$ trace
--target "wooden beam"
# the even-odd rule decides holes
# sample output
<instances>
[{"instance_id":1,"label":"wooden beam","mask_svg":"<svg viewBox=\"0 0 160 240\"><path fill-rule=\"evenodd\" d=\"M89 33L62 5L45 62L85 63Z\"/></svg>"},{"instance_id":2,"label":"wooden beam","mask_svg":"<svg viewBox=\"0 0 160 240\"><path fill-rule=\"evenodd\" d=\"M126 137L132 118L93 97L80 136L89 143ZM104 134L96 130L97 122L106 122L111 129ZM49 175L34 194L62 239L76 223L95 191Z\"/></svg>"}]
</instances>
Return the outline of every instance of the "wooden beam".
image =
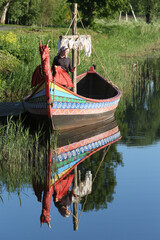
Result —
<instances>
[{"instance_id":1,"label":"wooden beam","mask_svg":"<svg viewBox=\"0 0 160 240\"><path fill-rule=\"evenodd\" d=\"M73 20L72 31L72 35L77 35L77 3L73 3L72 6L72 19L75 19ZM74 88L74 92L77 93L77 84L76 80L77 76L77 69L74 69L76 70L72 73L72 77ZM77 66L77 50L72 50L72 66L75 67Z\"/></svg>"},{"instance_id":2,"label":"wooden beam","mask_svg":"<svg viewBox=\"0 0 160 240\"><path fill-rule=\"evenodd\" d=\"M128 15L126 11L126 21L128 21Z\"/></svg>"},{"instance_id":3,"label":"wooden beam","mask_svg":"<svg viewBox=\"0 0 160 240\"><path fill-rule=\"evenodd\" d=\"M90 37L90 35L82 35L74 34L76 35L72 35L60 36L60 38L64 39L62 38L67 39L72 39L70 38L78 39L80 37L87 37L85 36Z\"/></svg>"},{"instance_id":4,"label":"wooden beam","mask_svg":"<svg viewBox=\"0 0 160 240\"><path fill-rule=\"evenodd\" d=\"M119 21L121 20L121 16L122 12L120 10Z\"/></svg>"},{"instance_id":5,"label":"wooden beam","mask_svg":"<svg viewBox=\"0 0 160 240\"><path fill-rule=\"evenodd\" d=\"M131 3L130 6L133 16L135 20L136 22L137 20L133 10Z\"/></svg>"}]
</instances>

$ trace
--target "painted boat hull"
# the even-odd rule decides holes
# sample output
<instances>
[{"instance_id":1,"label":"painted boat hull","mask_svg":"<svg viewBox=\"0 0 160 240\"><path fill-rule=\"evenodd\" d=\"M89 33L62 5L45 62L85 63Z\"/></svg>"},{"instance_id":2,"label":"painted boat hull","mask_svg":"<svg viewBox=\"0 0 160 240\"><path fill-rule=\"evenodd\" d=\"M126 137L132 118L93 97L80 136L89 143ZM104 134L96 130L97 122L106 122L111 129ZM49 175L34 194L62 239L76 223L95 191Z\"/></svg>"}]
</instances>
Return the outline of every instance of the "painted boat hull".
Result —
<instances>
[{"instance_id":1,"label":"painted boat hull","mask_svg":"<svg viewBox=\"0 0 160 240\"><path fill-rule=\"evenodd\" d=\"M87 125L92 124L109 119L113 117L119 102L121 95L120 90L105 79L96 72L92 70L77 77L77 86L78 94L76 94L64 87L56 83L50 81L44 82L29 96L24 99L24 107L29 114L38 122L43 121L49 121L49 122L54 130L66 130Z\"/></svg>"}]
</instances>

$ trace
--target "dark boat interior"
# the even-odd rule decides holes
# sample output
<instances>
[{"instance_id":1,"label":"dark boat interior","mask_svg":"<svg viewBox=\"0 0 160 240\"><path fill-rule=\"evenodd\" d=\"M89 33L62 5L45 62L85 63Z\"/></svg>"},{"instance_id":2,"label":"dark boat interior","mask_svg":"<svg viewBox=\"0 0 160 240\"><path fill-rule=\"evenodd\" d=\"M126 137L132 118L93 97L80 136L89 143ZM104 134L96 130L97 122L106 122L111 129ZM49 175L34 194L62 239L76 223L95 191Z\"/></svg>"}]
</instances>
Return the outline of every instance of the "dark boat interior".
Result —
<instances>
[{"instance_id":1,"label":"dark boat interior","mask_svg":"<svg viewBox=\"0 0 160 240\"><path fill-rule=\"evenodd\" d=\"M77 76L77 92L78 94L87 98L98 99L106 99L114 97L118 94L118 92L114 87L98 74L96 73L88 73L79 79Z\"/></svg>"}]
</instances>

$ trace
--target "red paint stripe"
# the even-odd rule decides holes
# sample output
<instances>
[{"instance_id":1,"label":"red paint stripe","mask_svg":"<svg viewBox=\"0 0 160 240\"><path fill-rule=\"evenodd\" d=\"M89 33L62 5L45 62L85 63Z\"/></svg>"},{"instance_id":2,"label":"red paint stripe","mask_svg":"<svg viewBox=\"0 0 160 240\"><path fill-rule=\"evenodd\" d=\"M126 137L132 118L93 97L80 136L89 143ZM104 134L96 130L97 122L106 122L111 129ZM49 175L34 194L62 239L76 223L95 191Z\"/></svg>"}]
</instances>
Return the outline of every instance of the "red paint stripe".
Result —
<instances>
[{"instance_id":1,"label":"red paint stripe","mask_svg":"<svg viewBox=\"0 0 160 240\"><path fill-rule=\"evenodd\" d=\"M94 114L108 112L114 109L118 106L118 103L117 103L113 105L108 107L103 108L91 109L53 109L52 107L52 115L73 115L88 114Z\"/></svg>"}]
</instances>

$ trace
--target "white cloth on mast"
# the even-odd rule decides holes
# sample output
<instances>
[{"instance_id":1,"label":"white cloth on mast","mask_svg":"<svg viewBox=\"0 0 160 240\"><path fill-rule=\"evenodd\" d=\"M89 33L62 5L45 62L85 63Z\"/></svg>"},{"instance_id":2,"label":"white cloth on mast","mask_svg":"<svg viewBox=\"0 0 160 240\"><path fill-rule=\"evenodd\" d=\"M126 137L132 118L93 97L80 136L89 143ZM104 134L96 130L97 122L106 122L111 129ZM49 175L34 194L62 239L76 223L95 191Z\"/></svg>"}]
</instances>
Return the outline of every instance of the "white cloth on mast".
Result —
<instances>
[{"instance_id":1,"label":"white cloth on mast","mask_svg":"<svg viewBox=\"0 0 160 240\"><path fill-rule=\"evenodd\" d=\"M90 57L91 55L92 50L91 49L91 36L89 35L79 35L76 39L75 36L61 36L59 39L57 46L58 51L59 53L59 51L62 46L66 46L70 49L74 49L74 50L78 49L80 50L84 50L87 57Z\"/></svg>"}]
</instances>

